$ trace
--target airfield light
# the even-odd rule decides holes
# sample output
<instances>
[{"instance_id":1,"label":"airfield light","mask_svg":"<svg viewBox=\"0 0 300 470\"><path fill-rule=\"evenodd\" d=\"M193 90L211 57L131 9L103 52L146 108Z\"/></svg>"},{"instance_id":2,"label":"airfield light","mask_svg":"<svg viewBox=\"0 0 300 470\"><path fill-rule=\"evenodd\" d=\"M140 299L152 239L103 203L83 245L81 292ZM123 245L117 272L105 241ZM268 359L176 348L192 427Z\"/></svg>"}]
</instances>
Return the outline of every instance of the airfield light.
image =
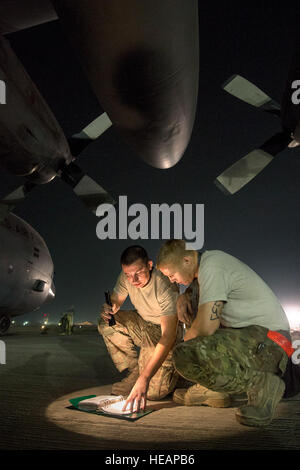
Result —
<instances>
[{"instance_id":1,"label":"airfield light","mask_svg":"<svg viewBox=\"0 0 300 470\"><path fill-rule=\"evenodd\" d=\"M49 293L52 297L55 297L55 294L51 287L50 286Z\"/></svg>"},{"instance_id":2,"label":"airfield light","mask_svg":"<svg viewBox=\"0 0 300 470\"><path fill-rule=\"evenodd\" d=\"M283 307L289 321L291 329L296 330L300 330L300 305L296 305L290 304Z\"/></svg>"}]
</instances>

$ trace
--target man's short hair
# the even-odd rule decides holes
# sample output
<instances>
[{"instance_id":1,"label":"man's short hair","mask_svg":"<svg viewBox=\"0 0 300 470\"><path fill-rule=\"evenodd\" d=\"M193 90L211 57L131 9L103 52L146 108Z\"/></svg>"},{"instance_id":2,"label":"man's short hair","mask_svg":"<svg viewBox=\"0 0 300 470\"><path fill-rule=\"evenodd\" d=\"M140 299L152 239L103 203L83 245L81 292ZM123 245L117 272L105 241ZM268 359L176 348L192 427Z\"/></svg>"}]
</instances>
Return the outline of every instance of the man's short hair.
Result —
<instances>
[{"instance_id":1,"label":"man's short hair","mask_svg":"<svg viewBox=\"0 0 300 470\"><path fill-rule=\"evenodd\" d=\"M192 253L192 250L186 250L186 244L184 240L174 239L169 240L162 245L157 256L157 268L164 267L169 264L177 265L181 261L183 257Z\"/></svg>"},{"instance_id":2,"label":"man's short hair","mask_svg":"<svg viewBox=\"0 0 300 470\"><path fill-rule=\"evenodd\" d=\"M138 260L142 260L142 262L146 265L148 264L149 258L147 253L145 249L142 247L138 245L134 245L129 247L124 250L121 256L121 265L129 266Z\"/></svg>"}]
</instances>

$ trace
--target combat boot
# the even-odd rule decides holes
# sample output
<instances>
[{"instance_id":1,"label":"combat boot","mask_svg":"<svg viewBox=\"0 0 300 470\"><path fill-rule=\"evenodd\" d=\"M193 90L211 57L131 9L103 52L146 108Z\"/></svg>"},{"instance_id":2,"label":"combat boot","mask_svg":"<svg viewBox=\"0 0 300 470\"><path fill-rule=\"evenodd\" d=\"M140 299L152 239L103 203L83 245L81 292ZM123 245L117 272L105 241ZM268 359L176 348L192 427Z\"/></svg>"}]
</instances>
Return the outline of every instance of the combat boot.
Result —
<instances>
[{"instance_id":1,"label":"combat boot","mask_svg":"<svg viewBox=\"0 0 300 470\"><path fill-rule=\"evenodd\" d=\"M181 389L187 389L192 386L195 385L195 382L188 381L188 380L181 376L179 376L176 383L176 388Z\"/></svg>"},{"instance_id":2,"label":"combat boot","mask_svg":"<svg viewBox=\"0 0 300 470\"><path fill-rule=\"evenodd\" d=\"M274 416L277 404L280 402L285 390L285 385L282 379L278 376L269 372L256 372L257 376L255 381L255 385L247 392L248 398L248 404L238 409L236 413L236 417L237 421L244 425L251 426L262 427L268 425L272 420Z\"/></svg>"},{"instance_id":3,"label":"combat boot","mask_svg":"<svg viewBox=\"0 0 300 470\"><path fill-rule=\"evenodd\" d=\"M225 393L212 391L199 384L196 384L187 389L176 389L173 394L173 399L176 403L187 406L198 406L203 405L220 408L229 407L231 403L231 399L229 394Z\"/></svg>"},{"instance_id":4,"label":"combat boot","mask_svg":"<svg viewBox=\"0 0 300 470\"><path fill-rule=\"evenodd\" d=\"M129 395L130 392L139 376L139 369L138 365L129 371L127 376L122 380L121 381L114 384L112 386L111 394L116 395L121 395L125 396Z\"/></svg>"}]
</instances>

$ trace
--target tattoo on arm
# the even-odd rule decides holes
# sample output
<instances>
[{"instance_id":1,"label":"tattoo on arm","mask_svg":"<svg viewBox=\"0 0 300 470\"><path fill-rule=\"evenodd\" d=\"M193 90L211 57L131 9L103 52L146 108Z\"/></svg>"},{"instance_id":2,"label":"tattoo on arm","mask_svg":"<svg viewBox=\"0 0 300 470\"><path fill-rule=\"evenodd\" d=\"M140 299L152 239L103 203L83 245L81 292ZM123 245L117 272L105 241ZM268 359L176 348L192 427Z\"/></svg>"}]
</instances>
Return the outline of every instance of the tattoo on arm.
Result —
<instances>
[{"instance_id":1,"label":"tattoo on arm","mask_svg":"<svg viewBox=\"0 0 300 470\"><path fill-rule=\"evenodd\" d=\"M220 319L221 314L222 302L215 302L212 308L212 312L210 318L211 321L215 320Z\"/></svg>"}]
</instances>

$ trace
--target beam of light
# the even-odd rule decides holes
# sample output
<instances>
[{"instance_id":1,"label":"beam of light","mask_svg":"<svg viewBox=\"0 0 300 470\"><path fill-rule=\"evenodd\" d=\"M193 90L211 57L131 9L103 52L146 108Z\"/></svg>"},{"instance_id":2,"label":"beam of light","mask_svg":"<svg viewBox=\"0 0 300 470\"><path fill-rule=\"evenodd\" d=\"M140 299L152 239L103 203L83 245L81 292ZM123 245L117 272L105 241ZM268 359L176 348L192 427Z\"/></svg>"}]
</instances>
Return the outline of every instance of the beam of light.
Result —
<instances>
[{"instance_id":1,"label":"beam of light","mask_svg":"<svg viewBox=\"0 0 300 470\"><path fill-rule=\"evenodd\" d=\"M52 287L50 287L49 291L49 295L52 295L50 296L55 297L55 293L52 289Z\"/></svg>"},{"instance_id":2,"label":"beam of light","mask_svg":"<svg viewBox=\"0 0 300 470\"><path fill-rule=\"evenodd\" d=\"M123 443L124 447L131 444L136 448L142 448L145 442L153 442L153 426L155 427L156 437L162 443L173 446L180 440L181 445L190 442L190 432L182 437L182 423L188 423L194 420L195 424L193 428L193 439L197 440L198 445L203 439L206 446L208 440L220 440L223 436L237 439L244 438L248 430L245 426L241 426L234 418L234 412L228 409L225 419L218 419L204 407L175 406L171 398L164 399L157 401L147 401L147 406L159 412L156 418L155 412L140 420L136 421L130 432L126 430L128 426L125 421L109 417L105 417L90 413L81 412L70 406L69 398L86 397L92 395L110 395L112 383L84 389L75 390L67 395L61 396L49 404L45 411L46 418L56 427L75 433L85 435L98 441L103 445L110 445L111 441ZM168 423L168 432L166 432L165 423ZM210 429L214 426L214 433L210 433ZM151 423L149 428L149 417ZM232 412L232 418L229 417Z\"/></svg>"},{"instance_id":3,"label":"beam of light","mask_svg":"<svg viewBox=\"0 0 300 470\"><path fill-rule=\"evenodd\" d=\"M297 305L290 304L283 306L285 312L288 318L290 325L291 329L296 330L300 330L300 305Z\"/></svg>"}]
</instances>

